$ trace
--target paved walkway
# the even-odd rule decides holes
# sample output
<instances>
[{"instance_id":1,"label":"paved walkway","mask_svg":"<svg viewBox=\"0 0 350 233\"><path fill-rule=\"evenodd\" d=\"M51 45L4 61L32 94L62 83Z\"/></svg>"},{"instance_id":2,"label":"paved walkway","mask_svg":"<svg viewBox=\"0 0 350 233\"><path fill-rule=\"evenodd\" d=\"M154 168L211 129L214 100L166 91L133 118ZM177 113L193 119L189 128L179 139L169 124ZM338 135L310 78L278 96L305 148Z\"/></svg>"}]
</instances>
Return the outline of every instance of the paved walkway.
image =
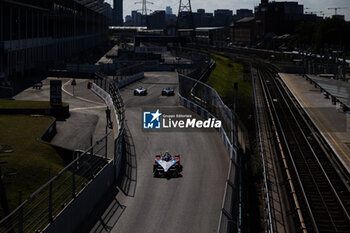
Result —
<instances>
[{"instance_id":1,"label":"paved walkway","mask_svg":"<svg viewBox=\"0 0 350 233\"><path fill-rule=\"evenodd\" d=\"M90 145L90 139L93 134L93 142L100 139L105 135L106 129L106 119L105 112L106 106L102 100L90 90L86 88L89 80L85 79L76 79L77 84L74 88L74 96L73 93L73 87L71 84L72 79L68 78L60 78L62 81L62 101L68 103L70 106L70 117L63 121L57 121L57 133L51 142L52 144L71 150L79 149L82 150L86 150ZM19 100L49 101L50 89L50 80L54 79L58 79L50 77L43 81L43 88L40 90L29 88L18 94L13 98ZM109 140L108 147L108 157L113 158L113 134L112 132L108 139Z\"/></svg>"},{"instance_id":2,"label":"paved walkway","mask_svg":"<svg viewBox=\"0 0 350 233\"><path fill-rule=\"evenodd\" d=\"M350 171L350 114L345 114L342 110L339 104L333 106L330 99L326 99L324 95L321 93L319 88L317 88L300 75L286 74L281 74L279 75L306 111L324 137L345 167Z\"/></svg>"}]
</instances>

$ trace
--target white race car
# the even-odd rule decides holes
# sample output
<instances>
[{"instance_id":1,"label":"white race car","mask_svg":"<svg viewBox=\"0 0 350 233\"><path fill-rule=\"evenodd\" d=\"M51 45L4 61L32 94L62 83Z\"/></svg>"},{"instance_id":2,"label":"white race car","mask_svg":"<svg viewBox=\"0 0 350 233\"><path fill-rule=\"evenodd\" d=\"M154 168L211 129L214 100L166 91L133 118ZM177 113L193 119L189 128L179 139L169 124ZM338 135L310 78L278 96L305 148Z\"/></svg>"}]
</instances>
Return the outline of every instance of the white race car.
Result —
<instances>
[{"instance_id":1,"label":"white race car","mask_svg":"<svg viewBox=\"0 0 350 233\"><path fill-rule=\"evenodd\" d=\"M180 155L171 156L168 152L164 152L166 153L163 155L156 155L155 158L155 162L153 168L154 177L165 176L165 177L169 177L174 175L179 178L181 172L182 172L183 167L180 163Z\"/></svg>"},{"instance_id":2,"label":"white race car","mask_svg":"<svg viewBox=\"0 0 350 233\"><path fill-rule=\"evenodd\" d=\"M162 90L162 96L174 96L175 94L174 89L169 87L165 88Z\"/></svg>"},{"instance_id":3,"label":"white race car","mask_svg":"<svg viewBox=\"0 0 350 233\"><path fill-rule=\"evenodd\" d=\"M147 91L148 90L142 87L139 87L135 89L134 92L135 97L136 95L140 96L144 96L148 94Z\"/></svg>"}]
</instances>

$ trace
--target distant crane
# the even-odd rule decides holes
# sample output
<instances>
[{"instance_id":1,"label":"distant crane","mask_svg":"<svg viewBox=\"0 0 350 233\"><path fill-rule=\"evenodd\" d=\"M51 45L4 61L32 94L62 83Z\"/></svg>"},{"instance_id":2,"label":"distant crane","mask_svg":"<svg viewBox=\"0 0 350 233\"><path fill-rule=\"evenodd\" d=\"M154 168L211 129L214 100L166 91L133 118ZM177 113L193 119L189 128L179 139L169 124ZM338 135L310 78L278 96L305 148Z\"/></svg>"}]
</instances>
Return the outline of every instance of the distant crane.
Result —
<instances>
[{"instance_id":1,"label":"distant crane","mask_svg":"<svg viewBox=\"0 0 350 233\"><path fill-rule=\"evenodd\" d=\"M328 10L334 10L335 11L335 15L337 15L337 10L340 9L348 9L348 7L334 7L332 8L328 8Z\"/></svg>"}]
</instances>

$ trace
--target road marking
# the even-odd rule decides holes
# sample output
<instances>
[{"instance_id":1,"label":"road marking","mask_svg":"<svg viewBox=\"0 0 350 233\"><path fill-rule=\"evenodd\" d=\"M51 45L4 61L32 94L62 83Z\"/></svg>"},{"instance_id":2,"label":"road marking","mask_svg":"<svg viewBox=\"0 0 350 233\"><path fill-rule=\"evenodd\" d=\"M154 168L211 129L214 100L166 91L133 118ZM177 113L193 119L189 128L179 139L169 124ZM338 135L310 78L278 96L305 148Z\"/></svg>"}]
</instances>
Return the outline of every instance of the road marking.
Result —
<instances>
[{"instance_id":1,"label":"road marking","mask_svg":"<svg viewBox=\"0 0 350 233\"><path fill-rule=\"evenodd\" d=\"M313 115L313 119L317 121L317 124L321 126L321 127L324 131L331 139L340 150L347 159L349 161L350 161L350 157L347 154L328 131L326 127L323 124L310 109L307 111ZM311 105L315 110L318 114L317 115L322 118L322 119L327 125L327 126L333 130L335 129L330 125L329 126L329 121L323 117L322 113L319 112L312 103L310 99L305 95L304 97L308 100L309 106ZM300 97L292 86L291 86L289 81L285 78L286 79L282 79L287 83L287 85L292 91L299 101L301 101L304 106L303 107L307 108L308 105L306 104L302 98L300 98ZM323 135L322 131L321 132Z\"/></svg>"},{"instance_id":2,"label":"road marking","mask_svg":"<svg viewBox=\"0 0 350 233\"><path fill-rule=\"evenodd\" d=\"M102 104L98 102L97 102L81 97L76 96L74 95L70 92L64 89L67 85L71 83L72 79L68 80L65 84L62 85L62 90L67 94L73 97L81 100L87 102L97 104Z\"/></svg>"}]
</instances>

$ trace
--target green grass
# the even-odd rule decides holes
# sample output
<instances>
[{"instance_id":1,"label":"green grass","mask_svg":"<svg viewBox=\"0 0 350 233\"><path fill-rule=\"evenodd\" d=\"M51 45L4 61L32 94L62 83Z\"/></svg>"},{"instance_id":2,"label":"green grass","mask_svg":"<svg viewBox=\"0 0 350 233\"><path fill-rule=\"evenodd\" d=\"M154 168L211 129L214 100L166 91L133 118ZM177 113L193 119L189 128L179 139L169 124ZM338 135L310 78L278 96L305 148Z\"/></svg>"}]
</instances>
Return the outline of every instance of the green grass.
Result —
<instances>
[{"instance_id":1,"label":"green grass","mask_svg":"<svg viewBox=\"0 0 350 233\"><path fill-rule=\"evenodd\" d=\"M35 101L17 100L0 100L0 109L42 109L46 109L51 108L51 106L50 102L46 101ZM62 106L67 106L67 103L62 103Z\"/></svg>"},{"instance_id":2,"label":"green grass","mask_svg":"<svg viewBox=\"0 0 350 233\"><path fill-rule=\"evenodd\" d=\"M33 117L31 116L10 116L0 115L0 144L12 147L13 151L12 153L5 153L1 154L0 161L2 162L6 161L7 163L1 165L3 172L15 172L14 177L5 177L4 181L6 182L5 188L10 209L12 210L18 206L18 191L21 189L23 200L47 182L49 178L49 169L52 168L52 174L56 174L65 166L64 162L53 147L37 140L54 120L52 117L40 116Z\"/></svg>"},{"instance_id":3,"label":"green grass","mask_svg":"<svg viewBox=\"0 0 350 233\"><path fill-rule=\"evenodd\" d=\"M237 112L243 121L247 118L251 111L252 101L252 90L249 70L242 63L236 62L226 57L215 54L211 54L212 58L216 61L216 66L210 75L206 83L210 85L216 90L223 100L225 104L232 108L234 100L234 83L238 83L238 89L237 102L238 108Z\"/></svg>"}]
</instances>

